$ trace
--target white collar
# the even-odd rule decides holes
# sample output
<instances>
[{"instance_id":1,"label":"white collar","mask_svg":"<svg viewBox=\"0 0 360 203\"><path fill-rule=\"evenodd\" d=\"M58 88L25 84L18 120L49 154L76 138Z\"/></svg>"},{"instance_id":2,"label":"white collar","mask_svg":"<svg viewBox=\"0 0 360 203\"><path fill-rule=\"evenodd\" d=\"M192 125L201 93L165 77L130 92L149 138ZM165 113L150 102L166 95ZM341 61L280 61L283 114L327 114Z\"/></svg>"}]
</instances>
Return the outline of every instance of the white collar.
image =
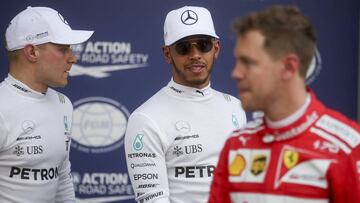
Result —
<instances>
[{"instance_id":1,"label":"white collar","mask_svg":"<svg viewBox=\"0 0 360 203\"><path fill-rule=\"evenodd\" d=\"M32 89L25 84L15 78L9 74L8 73L8 77L4 80L7 85L12 89L18 93L23 95L26 96L38 99L43 98L45 97L46 93L41 93Z\"/></svg>"},{"instance_id":2,"label":"white collar","mask_svg":"<svg viewBox=\"0 0 360 203\"><path fill-rule=\"evenodd\" d=\"M167 84L166 88L166 92L173 96L174 96L186 99L195 100L206 100L212 97L213 91L210 84L207 86L201 89L191 87L182 85L175 82L172 77L170 82Z\"/></svg>"},{"instance_id":3,"label":"white collar","mask_svg":"<svg viewBox=\"0 0 360 203\"><path fill-rule=\"evenodd\" d=\"M289 116L281 120L277 121L272 121L266 117L265 118L267 125L271 128L280 128L289 125L297 120L302 116L305 114L306 110L309 105L311 101L311 97L310 94L307 94L306 99L303 105L295 112Z\"/></svg>"}]
</instances>

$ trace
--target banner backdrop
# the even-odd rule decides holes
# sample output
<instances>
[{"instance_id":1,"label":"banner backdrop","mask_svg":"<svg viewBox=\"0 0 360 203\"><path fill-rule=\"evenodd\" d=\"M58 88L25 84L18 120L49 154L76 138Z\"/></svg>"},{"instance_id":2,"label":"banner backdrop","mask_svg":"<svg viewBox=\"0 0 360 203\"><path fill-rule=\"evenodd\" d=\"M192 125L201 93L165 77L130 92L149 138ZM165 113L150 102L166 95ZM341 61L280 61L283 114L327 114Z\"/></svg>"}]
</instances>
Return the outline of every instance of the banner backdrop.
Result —
<instances>
[{"instance_id":1,"label":"banner backdrop","mask_svg":"<svg viewBox=\"0 0 360 203\"><path fill-rule=\"evenodd\" d=\"M58 10L66 19L73 28L95 30L95 34L88 42L74 46L73 49L78 58L78 64L73 65L69 84L66 88L58 89L69 97L74 105L71 152L72 169L76 191L77 202L134 202L132 190L126 168L123 140L129 114L150 97L170 80L170 67L163 58L161 48L163 44L163 22L168 11L187 5L206 7L211 11L217 33L220 37L221 51L212 74L212 87L236 96L235 84L229 77L234 64L233 51L235 37L230 28L231 23L235 17L274 4L295 4L311 19L317 31L318 39L317 53L314 58L308 81L311 87L325 104L342 112L351 118L356 119L357 103L359 24L359 0L340 1L336 0L226 0L222 1L210 0L183 1L165 0L99 0L25 1L19 0L3 2L0 11L0 28L3 35L10 20L19 12L29 6L47 6ZM0 80L6 77L8 70L7 51L3 47L0 51ZM1 39L0 46L5 46Z\"/></svg>"}]
</instances>

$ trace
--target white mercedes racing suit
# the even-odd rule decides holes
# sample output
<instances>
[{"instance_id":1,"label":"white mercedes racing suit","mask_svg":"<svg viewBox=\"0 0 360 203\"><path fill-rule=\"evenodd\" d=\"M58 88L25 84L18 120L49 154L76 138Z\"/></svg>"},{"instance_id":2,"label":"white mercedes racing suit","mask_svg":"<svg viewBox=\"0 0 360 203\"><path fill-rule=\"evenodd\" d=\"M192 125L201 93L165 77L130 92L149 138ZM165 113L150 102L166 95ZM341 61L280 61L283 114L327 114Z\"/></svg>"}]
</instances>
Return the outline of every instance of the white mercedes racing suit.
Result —
<instances>
[{"instance_id":1,"label":"white mercedes racing suit","mask_svg":"<svg viewBox=\"0 0 360 203\"><path fill-rule=\"evenodd\" d=\"M171 80L168 84L132 113L129 119L125 139L125 149L129 174L137 201L142 202L203 203L207 201L213 172L217 163L220 151L225 141L233 130L243 126L247 120L239 100L231 96L212 89L210 85L203 89L192 88L180 85Z\"/></svg>"},{"instance_id":2,"label":"white mercedes racing suit","mask_svg":"<svg viewBox=\"0 0 360 203\"><path fill-rule=\"evenodd\" d=\"M70 174L69 150L70 144L70 133L72 117L72 105L68 98L52 89L48 88L47 92L44 94L32 90L24 84L9 75L0 85L0 203L41 203L64 202L75 202L73 183Z\"/></svg>"}]
</instances>

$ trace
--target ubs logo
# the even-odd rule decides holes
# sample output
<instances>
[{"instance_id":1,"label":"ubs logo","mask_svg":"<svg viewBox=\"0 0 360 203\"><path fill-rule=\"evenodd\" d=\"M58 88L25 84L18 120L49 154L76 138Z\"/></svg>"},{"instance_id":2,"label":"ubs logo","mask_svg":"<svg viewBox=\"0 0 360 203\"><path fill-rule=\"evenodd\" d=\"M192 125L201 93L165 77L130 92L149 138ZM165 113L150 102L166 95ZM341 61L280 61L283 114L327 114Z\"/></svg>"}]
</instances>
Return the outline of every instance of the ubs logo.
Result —
<instances>
[{"instance_id":1,"label":"ubs logo","mask_svg":"<svg viewBox=\"0 0 360 203\"><path fill-rule=\"evenodd\" d=\"M21 156L25 154L25 153L29 155L33 155L42 154L43 152L43 147L42 145L34 146L26 146L26 151L23 146L17 145L14 150L13 154L15 154L17 156Z\"/></svg>"},{"instance_id":2,"label":"ubs logo","mask_svg":"<svg viewBox=\"0 0 360 203\"><path fill-rule=\"evenodd\" d=\"M175 146L174 149L173 154L177 156L178 157L185 154L192 154L199 153L203 151L203 148L201 144L198 144L194 145L188 145L183 147Z\"/></svg>"},{"instance_id":3,"label":"ubs logo","mask_svg":"<svg viewBox=\"0 0 360 203\"><path fill-rule=\"evenodd\" d=\"M190 10L187 10L182 13L181 18L182 23L186 25L190 25L194 24L198 21L198 17L196 13L194 11Z\"/></svg>"}]
</instances>

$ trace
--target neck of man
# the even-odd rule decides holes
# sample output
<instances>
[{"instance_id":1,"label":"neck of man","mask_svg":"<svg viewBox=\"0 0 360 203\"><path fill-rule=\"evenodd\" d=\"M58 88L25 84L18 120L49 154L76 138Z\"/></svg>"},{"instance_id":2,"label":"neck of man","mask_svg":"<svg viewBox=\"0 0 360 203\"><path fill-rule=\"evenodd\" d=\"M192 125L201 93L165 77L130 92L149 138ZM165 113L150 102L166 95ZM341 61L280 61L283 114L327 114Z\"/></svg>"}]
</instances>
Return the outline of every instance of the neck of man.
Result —
<instances>
[{"instance_id":1,"label":"neck of man","mask_svg":"<svg viewBox=\"0 0 360 203\"><path fill-rule=\"evenodd\" d=\"M36 69L35 64L31 64L18 62L12 62L11 64L10 62L9 74L15 78L17 80L23 83L33 90L38 91L36 92L44 93L46 92L48 87L38 80L36 74Z\"/></svg>"},{"instance_id":2,"label":"neck of man","mask_svg":"<svg viewBox=\"0 0 360 203\"><path fill-rule=\"evenodd\" d=\"M286 118L290 116L298 110L305 103L307 94L305 82L301 81L297 82L295 82L291 84L285 84L284 87L286 88L279 88L279 91L277 95L277 99L274 100L268 107L264 112L266 117L270 120L273 121L278 121Z\"/></svg>"}]
</instances>

